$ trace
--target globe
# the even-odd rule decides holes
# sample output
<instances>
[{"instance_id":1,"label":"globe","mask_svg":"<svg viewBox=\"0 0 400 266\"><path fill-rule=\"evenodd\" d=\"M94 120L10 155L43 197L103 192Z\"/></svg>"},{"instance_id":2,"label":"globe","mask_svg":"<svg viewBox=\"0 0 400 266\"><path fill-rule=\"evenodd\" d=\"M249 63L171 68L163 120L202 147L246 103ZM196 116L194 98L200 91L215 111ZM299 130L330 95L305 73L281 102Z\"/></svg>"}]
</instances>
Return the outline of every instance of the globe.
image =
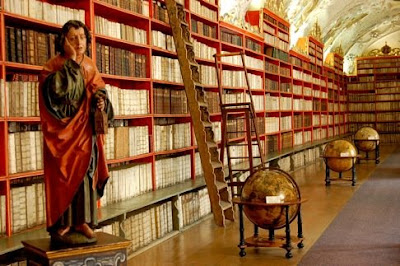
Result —
<instances>
[{"instance_id":1,"label":"globe","mask_svg":"<svg viewBox=\"0 0 400 266\"><path fill-rule=\"evenodd\" d=\"M354 145L350 142L346 140L335 140L328 143L325 147L324 151L323 156L329 168L337 172L343 172L351 169L356 161L357 151ZM339 158L341 157L347 157L345 158Z\"/></svg>"},{"instance_id":2,"label":"globe","mask_svg":"<svg viewBox=\"0 0 400 266\"><path fill-rule=\"evenodd\" d=\"M356 133L354 137L356 147L360 150L366 152L372 151L376 149L376 145L379 144L379 136L378 132L374 129L370 127L361 127Z\"/></svg>"},{"instance_id":3,"label":"globe","mask_svg":"<svg viewBox=\"0 0 400 266\"><path fill-rule=\"evenodd\" d=\"M299 201L301 198L299 189L296 183L290 175L282 170L275 168L264 168L257 171L247 178L242 189L241 196L241 201L255 203L266 203L266 196L279 196L284 202L293 201ZM243 210L249 220L259 227L266 229L278 229L284 227L286 223L285 207L281 206L267 206L244 205ZM290 224L297 215L299 211L300 204L296 204L289 207L289 222Z\"/></svg>"}]
</instances>

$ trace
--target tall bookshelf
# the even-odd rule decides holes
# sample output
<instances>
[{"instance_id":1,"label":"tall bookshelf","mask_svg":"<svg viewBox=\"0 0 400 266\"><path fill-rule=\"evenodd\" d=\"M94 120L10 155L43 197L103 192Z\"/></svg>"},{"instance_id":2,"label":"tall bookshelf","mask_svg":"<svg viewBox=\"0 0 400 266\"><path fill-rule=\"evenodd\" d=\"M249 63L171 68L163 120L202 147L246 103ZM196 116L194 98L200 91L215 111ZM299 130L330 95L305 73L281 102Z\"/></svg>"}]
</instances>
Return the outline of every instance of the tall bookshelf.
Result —
<instances>
[{"instance_id":1,"label":"tall bookshelf","mask_svg":"<svg viewBox=\"0 0 400 266\"><path fill-rule=\"evenodd\" d=\"M44 196L42 174L40 125L35 94L37 87L37 76L53 50L54 34L59 31L63 23L75 15L42 17L58 9L73 13L89 27L93 38L89 53L101 72L117 116L106 136L106 153L111 177L103 197L100 201L99 221L104 231L123 236L134 241L133 252L155 240L175 233L209 213L210 209L191 119L187 109L186 98L167 14L163 1L148 1L138 0L129 5L114 1L98 0L65 1L53 0L42 2L33 0L23 1L0 0L4 8L0 11L0 60L1 97L0 130L0 149L0 218L0 239L40 230L44 234ZM256 13L248 12L247 19L261 26L262 34L256 34L218 20L218 0L185 0L184 6L197 61L199 65L216 141L221 144L221 118L213 54L218 53L243 51L245 55L263 150L266 155L274 158L280 152L315 143L330 136L346 133L346 110L336 106L345 105L345 93L340 59L332 69L325 70L322 63L322 44L315 42L314 51L306 55L289 50L289 23L266 9ZM233 57L219 62L223 82L224 102L235 102L245 100L248 94L244 79L240 78L241 60ZM44 48L49 54L32 60L28 55L29 46L9 45L11 29L27 36L33 31L37 45L42 32L50 45ZM35 164L31 161L31 168L25 169L11 160L11 150L23 135L24 139L36 141ZM26 198L27 193L36 197L36 210L42 211L35 221L24 221L33 210L15 199ZM8 103L21 98L21 105L31 98L29 116ZM44 12L34 13L24 6L15 3L39 3ZM24 57L10 54L12 49L22 49ZM302 160L311 161L315 156L305 154ZM145 228L142 220L152 220L150 227ZM21 97L13 91L31 91ZM236 151L244 156L245 149ZM228 125L235 128L241 125Z\"/></svg>"},{"instance_id":2,"label":"tall bookshelf","mask_svg":"<svg viewBox=\"0 0 400 266\"><path fill-rule=\"evenodd\" d=\"M399 113L400 107L398 104L400 89L400 78L399 74L400 68L400 56L383 56L381 57L363 57L357 58L357 75L349 76L347 84L349 95L349 114L350 128L352 132L356 132L360 128L364 126L370 126L374 128L379 132L382 143L398 143L400 139L399 131L400 121Z\"/></svg>"}]
</instances>

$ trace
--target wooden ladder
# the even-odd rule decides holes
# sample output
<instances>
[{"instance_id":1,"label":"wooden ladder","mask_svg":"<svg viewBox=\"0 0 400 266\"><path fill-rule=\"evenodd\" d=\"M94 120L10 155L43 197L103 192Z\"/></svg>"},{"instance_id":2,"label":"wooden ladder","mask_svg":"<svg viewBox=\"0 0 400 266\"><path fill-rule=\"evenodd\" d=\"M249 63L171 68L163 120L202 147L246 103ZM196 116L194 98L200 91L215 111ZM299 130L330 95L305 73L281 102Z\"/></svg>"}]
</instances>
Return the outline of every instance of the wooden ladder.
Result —
<instances>
[{"instance_id":1,"label":"wooden ladder","mask_svg":"<svg viewBox=\"0 0 400 266\"><path fill-rule=\"evenodd\" d=\"M193 45L191 41L189 27L186 21L186 16L183 6L173 0L166 0L166 4L170 23L176 48L184 85L188 101L188 105L190 112L195 135L200 156L205 180L210 198L211 206L214 217L215 223L220 226L225 226L225 219L234 221L234 214L230 191L228 187L223 169L223 165L219 159L218 147L215 141L207 105L205 99L204 89L200 82L199 66L195 60Z\"/></svg>"},{"instance_id":2,"label":"wooden ladder","mask_svg":"<svg viewBox=\"0 0 400 266\"><path fill-rule=\"evenodd\" d=\"M219 92L219 96L222 118L222 123L221 127L222 135L222 146L220 156L221 163L224 161L224 154L226 149L228 163L231 192L233 196L240 196L240 189L244 182L239 178L246 173L250 175L254 173L258 167L265 167L265 161L257 128L255 121L256 115L246 66L243 51L219 54L214 54ZM224 93L222 87L220 76L218 59L231 56L240 56L241 59L247 87L247 90L249 101L233 103L224 103ZM239 155L233 155L232 149L243 149L243 147L247 148L247 154ZM233 126L228 125L233 121ZM236 186L237 191L234 190Z\"/></svg>"}]
</instances>

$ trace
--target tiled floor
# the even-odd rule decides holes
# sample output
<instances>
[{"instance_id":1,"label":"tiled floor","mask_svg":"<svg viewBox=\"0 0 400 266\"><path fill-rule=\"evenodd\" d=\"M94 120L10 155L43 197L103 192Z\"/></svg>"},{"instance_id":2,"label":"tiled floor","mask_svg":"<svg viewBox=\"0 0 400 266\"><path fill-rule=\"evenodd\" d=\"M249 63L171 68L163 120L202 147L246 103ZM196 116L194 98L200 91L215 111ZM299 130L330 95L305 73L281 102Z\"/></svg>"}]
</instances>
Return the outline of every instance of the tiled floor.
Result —
<instances>
[{"instance_id":1,"label":"tiled floor","mask_svg":"<svg viewBox=\"0 0 400 266\"><path fill-rule=\"evenodd\" d=\"M246 248L247 255L243 258L238 255L239 231L238 221L228 223L227 227L219 227L215 225L212 216L208 217L167 240L148 248L132 257L127 265L136 265L140 266L151 265L235 265L296 265L312 245L329 225L348 200L373 171L376 167L373 161L364 162L357 166L356 171L358 180L356 186L352 187L350 181L333 181L330 187L325 187L325 166L322 160L316 162L291 173L298 184L303 198L309 200L302 205L304 244L304 249L293 248L293 258L285 259L285 250L278 248ZM381 162L394 151L394 145L381 146ZM253 226L246 218L245 227L245 238L252 234ZM292 235L297 233L297 223L293 222L291 226ZM275 234L284 234L283 229ZM266 234L264 230L260 230L260 234Z\"/></svg>"}]
</instances>

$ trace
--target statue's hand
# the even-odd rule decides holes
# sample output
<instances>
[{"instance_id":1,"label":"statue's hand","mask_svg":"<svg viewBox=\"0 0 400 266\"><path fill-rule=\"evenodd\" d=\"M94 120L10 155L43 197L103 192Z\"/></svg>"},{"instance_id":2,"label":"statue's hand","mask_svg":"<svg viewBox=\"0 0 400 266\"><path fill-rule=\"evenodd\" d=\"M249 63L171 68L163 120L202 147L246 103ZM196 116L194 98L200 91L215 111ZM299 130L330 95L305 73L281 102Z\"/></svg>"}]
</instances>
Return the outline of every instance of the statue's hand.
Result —
<instances>
[{"instance_id":1,"label":"statue's hand","mask_svg":"<svg viewBox=\"0 0 400 266\"><path fill-rule=\"evenodd\" d=\"M97 103L96 105L99 110L104 111L105 107L105 102L103 97L97 97Z\"/></svg>"},{"instance_id":2,"label":"statue's hand","mask_svg":"<svg viewBox=\"0 0 400 266\"><path fill-rule=\"evenodd\" d=\"M75 61L76 61L76 56L77 56L76 52L74 48L70 43L67 38L65 38L64 49L65 55L66 57L71 59Z\"/></svg>"}]
</instances>

